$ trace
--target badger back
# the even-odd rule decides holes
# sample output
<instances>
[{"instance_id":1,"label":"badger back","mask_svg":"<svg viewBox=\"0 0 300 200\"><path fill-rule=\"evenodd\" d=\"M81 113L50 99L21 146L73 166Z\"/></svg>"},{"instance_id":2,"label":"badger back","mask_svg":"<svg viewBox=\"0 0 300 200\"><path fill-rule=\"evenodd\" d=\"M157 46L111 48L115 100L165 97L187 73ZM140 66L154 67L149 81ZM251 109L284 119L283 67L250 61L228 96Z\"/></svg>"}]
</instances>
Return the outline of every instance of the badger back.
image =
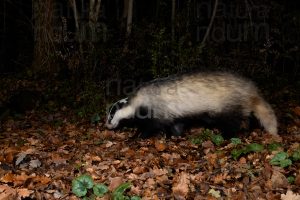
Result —
<instances>
[{"instance_id":1,"label":"badger back","mask_svg":"<svg viewBox=\"0 0 300 200\"><path fill-rule=\"evenodd\" d=\"M112 110L108 118L108 128L113 128L117 126L122 119L137 117L137 113L141 108L147 110L147 116L167 124L171 124L175 120L188 117L191 117L207 113L210 116L238 111L244 116L249 116L251 112L256 116L267 131L277 135L277 122L276 117L270 105L261 97L257 88L251 81L229 73L216 72L210 73L201 73L189 74L178 76L173 76L155 80L145 84L138 88L136 92L130 97L130 101L126 100L126 106Z\"/></svg>"},{"instance_id":2,"label":"badger back","mask_svg":"<svg viewBox=\"0 0 300 200\"><path fill-rule=\"evenodd\" d=\"M218 113L235 109L242 106L246 108L251 95L255 96L258 95L257 89L252 82L228 73L199 73L180 76L175 76L167 78L155 80L139 88L136 93L134 101L136 105L147 107L153 111L154 118L171 119L196 115L200 113L210 112L213 113Z\"/></svg>"}]
</instances>

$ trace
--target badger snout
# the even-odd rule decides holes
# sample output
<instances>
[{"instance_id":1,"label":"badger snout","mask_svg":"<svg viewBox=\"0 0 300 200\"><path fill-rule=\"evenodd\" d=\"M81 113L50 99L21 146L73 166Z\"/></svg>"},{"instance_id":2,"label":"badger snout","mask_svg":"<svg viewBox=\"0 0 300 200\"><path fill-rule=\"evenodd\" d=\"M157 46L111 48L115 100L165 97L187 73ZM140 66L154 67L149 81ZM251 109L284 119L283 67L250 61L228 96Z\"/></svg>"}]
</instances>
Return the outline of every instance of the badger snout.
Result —
<instances>
[{"instance_id":1,"label":"badger snout","mask_svg":"<svg viewBox=\"0 0 300 200\"><path fill-rule=\"evenodd\" d=\"M108 121L105 123L105 125L108 129L112 129L116 128L118 124L113 124Z\"/></svg>"}]
</instances>

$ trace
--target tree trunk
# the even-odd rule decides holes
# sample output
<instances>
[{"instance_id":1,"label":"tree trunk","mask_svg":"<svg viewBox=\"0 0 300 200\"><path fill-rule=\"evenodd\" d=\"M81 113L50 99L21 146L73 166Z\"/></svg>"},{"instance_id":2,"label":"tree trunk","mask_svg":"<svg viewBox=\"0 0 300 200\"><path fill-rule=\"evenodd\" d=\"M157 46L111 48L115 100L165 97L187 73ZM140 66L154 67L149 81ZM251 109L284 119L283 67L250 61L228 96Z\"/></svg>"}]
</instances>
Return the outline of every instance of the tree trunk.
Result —
<instances>
[{"instance_id":1,"label":"tree trunk","mask_svg":"<svg viewBox=\"0 0 300 200\"><path fill-rule=\"evenodd\" d=\"M205 34L201 43L201 46L204 46L207 39L209 35L210 31L212 27L212 25L214 21L216 15L218 4L218 0L215 0L215 3L212 15L210 21L210 22L207 29Z\"/></svg>"},{"instance_id":2,"label":"tree trunk","mask_svg":"<svg viewBox=\"0 0 300 200\"><path fill-rule=\"evenodd\" d=\"M70 2L73 12L75 23L76 28L76 32L80 31L79 30L79 22L78 11L76 3L76 0L72 0L68 1Z\"/></svg>"},{"instance_id":3,"label":"tree trunk","mask_svg":"<svg viewBox=\"0 0 300 200\"><path fill-rule=\"evenodd\" d=\"M129 37L131 33L132 29L132 23L133 7L133 0L128 0L128 6L127 21L126 32L126 36Z\"/></svg>"},{"instance_id":4,"label":"tree trunk","mask_svg":"<svg viewBox=\"0 0 300 200\"><path fill-rule=\"evenodd\" d=\"M52 64L56 61L53 58L53 53L55 52L53 24L54 4L53 0L33 0L32 4L33 6L33 16L34 42L34 55L32 67L34 72L41 73L45 73L54 70L53 66L56 66Z\"/></svg>"},{"instance_id":5,"label":"tree trunk","mask_svg":"<svg viewBox=\"0 0 300 200\"><path fill-rule=\"evenodd\" d=\"M176 7L176 0L172 0L172 6L171 21L171 37L173 42L175 39L175 19L176 9L175 11Z\"/></svg>"},{"instance_id":6,"label":"tree trunk","mask_svg":"<svg viewBox=\"0 0 300 200\"><path fill-rule=\"evenodd\" d=\"M90 34L90 39L95 42L97 40L97 36L96 31L98 20L100 12L101 0L90 0L89 15L89 20Z\"/></svg>"}]
</instances>

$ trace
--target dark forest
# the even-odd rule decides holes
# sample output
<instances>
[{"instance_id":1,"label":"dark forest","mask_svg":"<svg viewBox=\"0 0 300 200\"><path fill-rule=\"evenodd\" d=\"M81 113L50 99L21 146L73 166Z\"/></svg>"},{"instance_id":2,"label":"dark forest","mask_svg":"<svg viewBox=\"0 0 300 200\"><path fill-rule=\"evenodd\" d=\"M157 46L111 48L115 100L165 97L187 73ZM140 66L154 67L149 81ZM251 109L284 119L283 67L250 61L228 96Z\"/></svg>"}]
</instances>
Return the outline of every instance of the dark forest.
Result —
<instances>
[{"instance_id":1,"label":"dark forest","mask_svg":"<svg viewBox=\"0 0 300 200\"><path fill-rule=\"evenodd\" d=\"M300 1L258 0L64 0L2 0L0 6L0 199L184 199L300 199Z\"/></svg>"}]
</instances>

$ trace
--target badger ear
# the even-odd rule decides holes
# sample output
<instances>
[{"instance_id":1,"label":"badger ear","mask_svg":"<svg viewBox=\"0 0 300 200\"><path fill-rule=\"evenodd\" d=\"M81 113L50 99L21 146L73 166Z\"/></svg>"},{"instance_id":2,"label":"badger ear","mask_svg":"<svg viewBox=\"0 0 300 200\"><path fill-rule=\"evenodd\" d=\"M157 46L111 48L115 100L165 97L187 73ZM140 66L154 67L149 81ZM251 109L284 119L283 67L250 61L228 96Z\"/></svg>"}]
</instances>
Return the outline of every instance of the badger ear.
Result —
<instances>
[{"instance_id":1,"label":"badger ear","mask_svg":"<svg viewBox=\"0 0 300 200\"><path fill-rule=\"evenodd\" d=\"M125 105L128 104L128 100L129 102L128 97L125 98L118 101L118 102Z\"/></svg>"}]
</instances>

